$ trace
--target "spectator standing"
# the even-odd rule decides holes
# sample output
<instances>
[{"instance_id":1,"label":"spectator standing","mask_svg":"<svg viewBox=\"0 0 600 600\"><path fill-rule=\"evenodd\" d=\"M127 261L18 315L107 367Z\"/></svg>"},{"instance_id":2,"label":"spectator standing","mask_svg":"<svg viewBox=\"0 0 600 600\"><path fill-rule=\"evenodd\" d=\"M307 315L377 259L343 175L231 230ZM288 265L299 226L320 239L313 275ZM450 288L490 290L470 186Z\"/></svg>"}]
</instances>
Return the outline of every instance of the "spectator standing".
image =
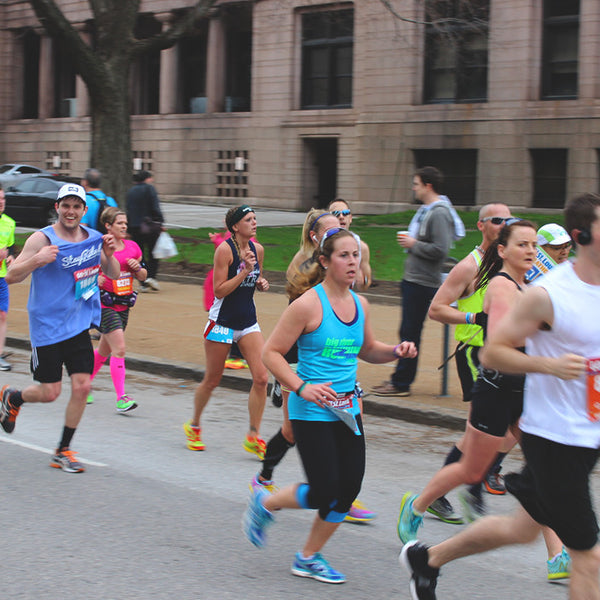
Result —
<instances>
[{"instance_id":1,"label":"spectator standing","mask_svg":"<svg viewBox=\"0 0 600 600\"><path fill-rule=\"evenodd\" d=\"M126 205L129 232L132 238L142 250L145 264L147 265L148 275L146 281L141 284L142 292L150 288L156 291L160 290L160 286L156 278L158 270L159 262L153 255L153 249L160 234L164 227L164 218L160 206L159 198L153 183L153 177L150 172L143 170L134 176L135 185L127 192Z\"/></svg>"},{"instance_id":2,"label":"spectator standing","mask_svg":"<svg viewBox=\"0 0 600 600\"><path fill-rule=\"evenodd\" d=\"M88 168L85 172L82 181L82 185L86 191L86 200L87 210L82 219L82 224L94 229L104 234L105 231L100 221L100 218L105 208L118 206L117 202L111 197L106 195L100 188L101 182L101 174L99 170L95 168Z\"/></svg>"},{"instance_id":3,"label":"spectator standing","mask_svg":"<svg viewBox=\"0 0 600 600\"><path fill-rule=\"evenodd\" d=\"M14 259L14 245L15 221L10 217L4 213L5 205L5 193L0 183L0 371L10 371L12 367L10 363L2 357L6 337L7 327L7 315L9 307L9 292L5 277L7 272L7 268Z\"/></svg>"},{"instance_id":4,"label":"spectator standing","mask_svg":"<svg viewBox=\"0 0 600 600\"><path fill-rule=\"evenodd\" d=\"M7 385L2 388L0 406L0 424L7 433L12 433L21 407L25 403L52 403L61 393L63 364L66 368L71 380L71 396L67 405L62 436L50 464L69 473L78 473L86 470L70 449L70 444L85 409L87 396L91 388L90 377L95 362L89 331L91 326L97 327L100 323L100 295L97 281L100 267L109 278L119 278L119 262L114 258L115 242L111 235L102 236L96 231L80 225L86 206L85 189L80 185L66 184L59 189L55 206L58 216L58 222L34 233L27 240L22 251L12 264L6 275L7 284L18 283L32 275L28 306L30 335L32 350L31 366L34 378L38 383L21 390L12 389Z\"/></svg>"},{"instance_id":5,"label":"spectator standing","mask_svg":"<svg viewBox=\"0 0 600 600\"><path fill-rule=\"evenodd\" d=\"M409 226L408 235L398 235L398 242L408 253L405 265L404 277L401 283L402 303L402 317L400 329L400 341L412 341L419 349L423 325L431 302L441 282L441 269L448 256L456 229L449 201L438 194L443 181L442 173L434 167L426 166L415 172L413 179L413 191L416 199L422 204ZM413 358L400 358L390 380L372 388L372 393L379 396L410 396L410 387L416 376L418 362L418 355Z\"/></svg>"}]
</instances>

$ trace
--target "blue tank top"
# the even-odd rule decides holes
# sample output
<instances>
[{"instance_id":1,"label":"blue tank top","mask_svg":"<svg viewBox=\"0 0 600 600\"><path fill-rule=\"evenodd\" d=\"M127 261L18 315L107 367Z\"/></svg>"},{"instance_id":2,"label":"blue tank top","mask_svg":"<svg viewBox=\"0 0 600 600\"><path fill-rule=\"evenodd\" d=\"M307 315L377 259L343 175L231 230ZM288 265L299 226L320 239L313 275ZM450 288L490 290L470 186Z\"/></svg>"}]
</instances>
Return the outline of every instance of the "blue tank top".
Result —
<instances>
[{"instance_id":1,"label":"blue tank top","mask_svg":"<svg viewBox=\"0 0 600 600\"><path fill-rule=\"evenodd\" d=\"M355 317L348 323L341 321L332 308L322 284L313 287L319 297L322 309L322 321L317 329L298 338L298 363L297 374L304 381L314 383L332 382L332 387L338 396L353 393L356 381L357 363L357 356L363 344L364 336L364 312L357 296L350 290L356 309ZM288 408L290 419L313 421L336 421L337 417L328 410L305 400L292 391L288 400ZM359 414L360 408L357 398L353 395L351 399L351 406L347 407L348 411L355 415Z\"/></svg>"},{"instance_id":2,"label":"blue tank top","mask_svg":"<svg viewBox=\"0 0 600 600\"><path fill-rule=\"evenodd\" d=\"M252 241L249 241L249 246L256 258L256 263L254 269L245 278L236 289L223 298L215 298L209 312L209 318L218 324L236 330L242 330L257 323L256 311L253 299L257 279L260 275L260 271L256 249ZM233 241L230 237L225 241L231 248L233 260L228 270L228 280L233 278L243 269L241 261Z\"/></svg>"},{"instance_id":3,"label":"blue tank top","mask_svg":"<svg viewBox=\"0 0 600 600\"><path fill-rule=\"evenodd\" d=\"M59 250L56 260L32 272L28 306L31 343L33 347L45 346L69 339L93 326L99 326L101 313L99 291L97 280L100 267L103 239L99 232L83 226L89 237L81 242L69 242L58 237L51 225L40 230L49 240L52 245L58 246Z\"/></svg>"}]
</instances>

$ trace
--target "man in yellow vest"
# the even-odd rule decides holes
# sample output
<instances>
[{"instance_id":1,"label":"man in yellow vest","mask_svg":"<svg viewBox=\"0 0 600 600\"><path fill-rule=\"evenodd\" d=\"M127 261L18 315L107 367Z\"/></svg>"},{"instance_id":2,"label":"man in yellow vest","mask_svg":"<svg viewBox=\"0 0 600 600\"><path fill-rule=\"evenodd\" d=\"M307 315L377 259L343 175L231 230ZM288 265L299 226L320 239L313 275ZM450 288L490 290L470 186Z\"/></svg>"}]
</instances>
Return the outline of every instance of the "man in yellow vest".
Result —
<instances>
[{"instance_id":1,"label":"man in yellow vest","mask_svg":"<svg viewBox=\"0 0 600 600\"><path fill-rule=\"evenodd\" d=\"M458 345L455 355L456 364L465 402L471 401L471 389L477 377L478 353L483 344L482 316L483 300L485 289L475 290L474 285L476 276L484 254L487 249L497 237L506 220L512 217L509 208L503 204L486 204L480 210L477 225L482 234L482 242L452 269L434 297L429 310L430 318L444 323L456 325L455 335ZM481 494L481 484L476 484L463 493L461 498L468 520L481 516L484 510ZM443 521L450 523L461 523L462 519L455 514L450 502L444 497L440 497L427 510ZM495 464L486 477L485 486L488 492L498 494L506 493L498 475L499 464ZM459 441L448 454L445 464L457 462L462 454Z\"/></svg>"},{"instance_id":2,"label":"man in yellow vest","mask_svg":"<svg viewBox=\"0 0 600 600\"><path fill-rule=\"evenodd\" d=\"M7 314L9 306L9 297L8 286L5 281L7 266L11 263L14 258L14 247L15 221L10 217L4 213L5 205L5 199L4 190L0 184L0 371L11 371L11 364L3 358L4 345L7 331Z\"/></svg>"}]
</instances>

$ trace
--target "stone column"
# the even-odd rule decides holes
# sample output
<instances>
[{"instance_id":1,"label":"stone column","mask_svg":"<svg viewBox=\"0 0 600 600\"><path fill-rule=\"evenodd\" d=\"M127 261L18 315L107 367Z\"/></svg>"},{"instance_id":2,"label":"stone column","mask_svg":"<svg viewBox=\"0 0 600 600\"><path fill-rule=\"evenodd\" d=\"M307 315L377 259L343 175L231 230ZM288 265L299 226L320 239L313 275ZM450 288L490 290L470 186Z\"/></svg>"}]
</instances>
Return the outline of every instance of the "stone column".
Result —
<instances>
[{"instance_id":1,"label":"stone column","mask_svg":"<svg viewBox=\"0 0 600 600\"><path fill-rule=\"evenodd\" d=\"M160 56L160 73L159 96L159 114L171 114L176 113L178 108L177 104L178 64L178 45L176 44L172 47L161 51ZM154 16L162 25L163 29L170 27L172 18L172 13L161 13Z\"/></svg>"},{"instance_id":2,"label":"stone column","mask_svg":"<svg viewBox=\"0 0 600 600\"><path fill-rule=\"evenodd\" d=\"M222 20L218 17L212 17L209 22L207 53L207 66L206 81L207 103L207 112L222 112L224 109L225 87L226 41L225 28Z\"/></svg>"},{"instance_id":3,"label":"stone column","mask_svg":"<svg viewBox=\"0 0 600 600\"><path fill-rule=\"evenodd\" d=\"M40 43L39 78L39 94L38 111L39 119L46 119L54 116L54 79L53 42L51 38L45 34L41 34Z\"/></svg>"},{"instance_id":4,"label":"stone column","mask_svg":"<svg viewBox=\"0 0 600 600\"><path fill-rule=\"evenodd\" d=\"M600 4L595 0L583 0L580 4L579 35L579 73L578 98L596 99L600 91L600 60L598 56L600 49L600 42L597 33L600 22Z\"/></svg>"},{"instance_id":5,"label":"stone column","mask_svg":"<svg viewBox=\"0 0 600 600\"><path fill-rule=\"evenodd\" d=\"M89 97L88 89L81 76L77 75L76 78L76 116L79 117L90 116ZM84 24L78 30L83 41L89 46L91 42L91 36Z\"/></svg>"}]
</instances>

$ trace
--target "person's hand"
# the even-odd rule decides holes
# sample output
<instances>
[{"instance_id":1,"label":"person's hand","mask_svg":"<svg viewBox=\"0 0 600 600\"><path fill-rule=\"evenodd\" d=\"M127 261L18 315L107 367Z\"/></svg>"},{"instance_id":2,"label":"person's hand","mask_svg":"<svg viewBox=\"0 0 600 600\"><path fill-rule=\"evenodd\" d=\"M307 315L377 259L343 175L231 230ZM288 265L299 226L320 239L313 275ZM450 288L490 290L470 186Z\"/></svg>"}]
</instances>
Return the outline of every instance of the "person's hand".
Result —
<instances>
[{"instance_id":1,"label":"person's hand","mask_svg":"<svg viewBox=\"0 0 600 600\"><path fill-rule=\"evenodd\" d=\"M37 253L37 257L41 267L56 260L59 250L58 245L46 245L41 248Z\"/></svg>"},{"instance_id":2,"label":"person's hand","mask_svg":"<svg viewBox=\"0 0 600 600\"><path fill-rule=\"evenodd\" d=\"M8 257L8 249L6 248L1 248L0 251L0 262Z\"/></svg>"},{"instance_id":3,"label":"person's hand","mask_svg":"<svg viewBox=\"0 0 600 600\"><path fill-rule=\"evenodd\" d=\"M404 341L397 345L394 349L394 354L399 358L415 358L418 352L414 342L410 341Z\"/></svg>"},{"instance_id":4,"label":"person's hand","mask_svg":"<svg viewBox=\"0 0 600 600\"><path fill-rule=\"evenodd\" d=\"M408 249L413 247L412 246L416 243L416 239L408 235L401 235L397 237L398 244L404 248Z\"/></svg>"},{"instance_id":5,"label":"person's hand","mask_svg":"<svg viewBox=\"0 0 600 600\"><path fill-rule=\"evenodd\" d=\"M568 353L569 354L564 354L557 358L551 358L551 373L561 379L566 380L577 379L585 372L586 366L586 361L585 357Z\"/></svg>"},{"instance_id":6,"label":"person's hand","mask_svg":"<svg viewBox=\"0 0 600 600\"><path fill-rule=\"evenodd\" d=\"M133 258L129 258L127 261L127 265L130 271L134 273L136 273L141 269L141 265L139 261Z\"/></svg>"},{"instance_id":7,"label":"person's hand","mask_svg":"<svg viewBox=\"0 0 600 600\"><path fill-rule=\"evenodd\" d=\"M326 382L328 383L316 384L306 384L303 388L300 397L305 400L315 403L319 406L324 407L326 403L337 400L337 393L330 387L332 382Z\"/></svg>"},{"instance_id":8,"label":"person's hand","mask_svg":"<svg viewBox=\"0 0 600 600\"><path fill-rule=\"evenodd\" d=\"M256 256L253 251L248 248L241 253L240 259L243 263L244 267L243 268L246 273L249 273L253 271L255 266L257 262Z\"/></svg>"},{"instance_id":9,"label":"person's hand","mask_svg":"<svg viewBox=\"0 0 600 600\"><path fill-rule=\"evenodd\" d=\"M112 234L103 235L103 250L106 256L110 258L114 253L116 249L116 241Z\"/></svg>"},{"instance_id":10,"label":"person's hand","mask_svg":"<svg viewBox=\"0 0 600 600\"><path fill-rule=\"evenodd\" d=\"M259 277L256 282L256 288L260 291L267 291L269 288L269 283L267 279L263 277Z\"/></svg>"},{"instance_id":11,"label":"person's hand","mask_svg":"<svg viewBox=\"0 0 600 600\"><path fill-rule=\"evenodd\" d=\"M106 280L106 278L101 272L98 276L98 284L100 287L103 286Z\"/></svg>"}]
</instances>

